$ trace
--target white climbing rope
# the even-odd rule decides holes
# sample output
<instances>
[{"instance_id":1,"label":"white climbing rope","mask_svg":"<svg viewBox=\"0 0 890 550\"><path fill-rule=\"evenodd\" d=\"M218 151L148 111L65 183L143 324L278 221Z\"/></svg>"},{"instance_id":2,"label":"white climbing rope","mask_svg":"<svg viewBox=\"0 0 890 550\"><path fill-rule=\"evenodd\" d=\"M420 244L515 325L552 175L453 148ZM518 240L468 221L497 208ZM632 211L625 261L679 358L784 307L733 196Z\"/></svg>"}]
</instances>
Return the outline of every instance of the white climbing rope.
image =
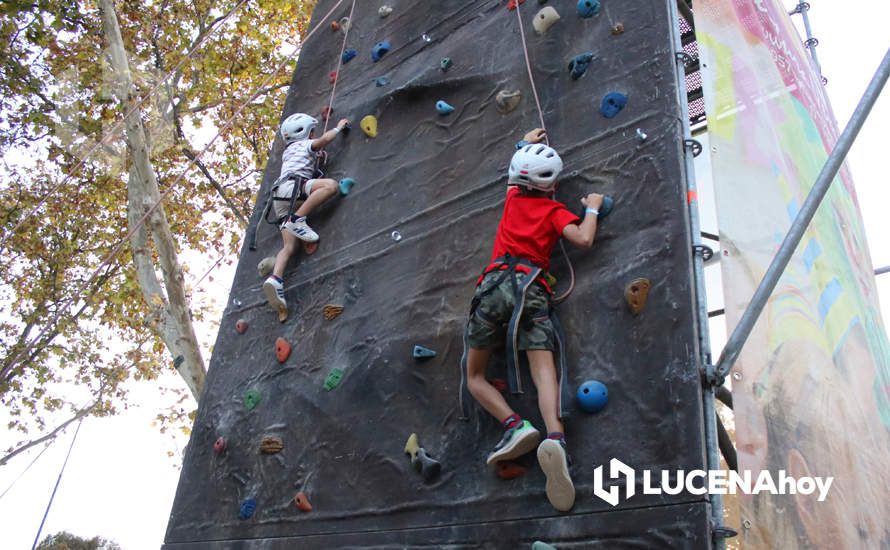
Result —
<instances>
[{"instance_id":1,"label":"white climbing rope","mask_svg":"<svg viewBox=\"0 0 890 550\"><path fill-rule=\"evenodd\" d=\"M328 124L333 115L333 110L332 108L338 81L340 77L340 71L343 64L343 55L345 51L349 32L352 26L352 21L356 0L353 0L348 19L341 48L330 97L326 114L324 128L322 133L327 132Z\"/></svg>"}]
</instances>

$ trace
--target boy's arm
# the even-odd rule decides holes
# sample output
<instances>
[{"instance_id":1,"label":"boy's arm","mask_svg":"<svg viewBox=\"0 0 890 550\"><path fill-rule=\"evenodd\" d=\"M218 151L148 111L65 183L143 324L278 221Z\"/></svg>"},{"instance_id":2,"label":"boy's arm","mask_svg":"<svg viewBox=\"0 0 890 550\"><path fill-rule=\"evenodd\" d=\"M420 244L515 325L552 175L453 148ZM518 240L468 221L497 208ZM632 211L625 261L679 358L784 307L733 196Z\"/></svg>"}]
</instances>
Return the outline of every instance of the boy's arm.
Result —
<instances>
[{"instance_id":1,"label":"boy's arm","mask_svg":"<svg viewBox=\"0 0 890 550\"><path fill-rule=\"evenodd\" d=\"M318 151L322 149L332 142L336 137L348 123L348 119L345 118L340 120L337 126L321 135L319 138L312 140L311 145L312 151Z\"/></svg>"},{"instance_id":2,"label":"boy's arm","mask_svg":"<svg viewBox=\"0 0 890 550\"><path fill-rule=\"evenodd\" d=\"M586 207L586 212L583 220L580 225L570 224L563 229L563 237L576 246L580 248L590 248L593 244L597 228L597 223L598 211L602 204L603 198L602 194L592 193L581 199L582 204Z\"/></svg>"}]
</instances>

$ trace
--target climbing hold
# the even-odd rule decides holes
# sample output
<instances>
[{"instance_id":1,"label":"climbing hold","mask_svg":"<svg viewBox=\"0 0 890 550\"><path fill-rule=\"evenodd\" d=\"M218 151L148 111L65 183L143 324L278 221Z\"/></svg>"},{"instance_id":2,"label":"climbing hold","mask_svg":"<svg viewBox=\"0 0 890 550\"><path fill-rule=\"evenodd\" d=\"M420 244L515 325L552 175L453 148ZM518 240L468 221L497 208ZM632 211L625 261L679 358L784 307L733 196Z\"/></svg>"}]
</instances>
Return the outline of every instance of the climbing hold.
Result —
<instances>
[{"instance_id":1,"label":"climbing hold","mask_svg":"<svg viewBox=\"0 0 890 550\"><path fill-rule=\"evenodd\" d=\"M331 71L329 74L329 82L330 84L334 84L336 82L338 74L337 71Z\"/></svg>"},{"instance_id":2,"label":"climbing hold","mask_svg":"<svg viewBox=\"0 0 890 550\"><path fill-rule=\"evenodd\" d=\"M252 411L261 401L261 395L257 389L251 389L246 392L243 400L245 406L248 411Z\"/></svg>"},{"instance_id":3,"label":"climbing hold","mask_svg":"<svg viewBox=\"0 0 890 550\"><path fill-rule=\"evenodd\" d=\"M391 44L387 41L381 41L374 46L371 53L371 57L373 62L378 62L391 48Z\"/></svg>"},{"instance_id":4,"label":"climbing hold","mask_svg":"<svg viewBox=\"0 0 890 550\"><path fill-rule=\"evenodd\" d=\"M637 128L636 131L636 136L638 141L642 143L646 141L648 137L646 133L641 130L643 129Z\"/></svg>"},{"instance_id":5,"label":"climbing hold","mask_svg":"<svg viewBox=\"0 0 890 550\"><path fill-rule=\"evenodd\" d=\"M501 114L505 114L514 110L519 104L521 100L521 92L518 90L511 91L503 90L497 93L496 98L495 98L497 109Z\"/></svg>"},{"instance_id":6,"label":"climbing hold","mask_svg":"<svg viewBox=\"0 0 890 550\"><path fill-rule=\"evenodd\" d=\"M600 9L600 0L579 0L577 4L577 11L579 16L583 18L590 18L599 13Z\"/></svg>"},{"instance_id":7,"label":"climbing hold","mask_svg":"<svg viewBox=\"0 0 890 550\"><path fill-rule=\"evenodd\" d=\"M535 541L532 546L532 550L557 550L557 548L547 543L540 541Z\"/></svg>"},{"instance_id":8,"label":"climbing hold","mask_svg":"<svg viewBox=\"0 0 890 550\"><path fill-rule=\"evenodd\" d=\"M397 242L401 241L403 237L399 231L396 230L391 233L391 237L393 241Z\"/></svg>"},{"instance_id":9,"label":"climbing hold","mask_svg":"<svg viewBox=\"0 0 890 550\"><path fill-rule=\"evenodd\" d=\"M432 37L428 34L427 33L423 33L421 37L421 38L423 41L428 43L432 41Z\"/></svg>"},{"instance_id":10,"label":"climbing hold","mask_svg":"<svg viewBox=\"0 0 890 550\"><path fill-rule=\"evenodd\" d=\"M278 319L280 323L286 323L288 316L288 311L286 307L278 306ZM317 246L317 243L303 243L306 244L313 244ZM304 245L304 251L306 248Z\"/></svg>"},{"instance_id":11,"label":"climbing hold","mask_svg":"<svg viewBox=\"0 0 890 550\"><path fill-rule=\"evenodd\" d=\"M387 85L390 83L390 79L386 77L382 76L375 79L375 85L378 87L382 87Z\"/></svg>"},{"instance_id":12,"label":"climbing hold","mask_svg":"<svg viewBox=\"0 0 890 550\"><path fill-rule=\"evenodd\" d=\"M503 393L507 391L508 387L507 381L502 378L494 378L489 381L494 388Z\"/></svg>"},{"instance_id":13,"label":"climbing hold","mask_svg":"<svg viewBox=\"0 0 890 550\"><path fill-rule=\"evenodd\" d=\"M333 111L332 107L328 105L329 106L326 106L322 107L320 114L321 118L323 121L327 121L333 113Z\"/></svg>"},{"instance_id":14,"label":"climbing hold","mask_svg":"<svg viewBox=\"0 0 890 550\"><path fill-rule=\"evenodd\" d=\"M213 449L214 453L218 455L224 453L227 447L226 440L221 436L213 443Z\"/></svg>"},{"instance_id":15,"label":"climbing hold","mask_svg":"<svg viewBox=\"0 0 890 550\"><path fill-rule=\"evenodd\" d=\"M355 183L354 179L346 177L340 180L338 185L339 193L343 196L348 195Z\"/></svg>"},{"instance_id":16,"label":"climbing hold","mask_svg":"<svg viewBox=\"0 0 890 550\"><path fill-rule=\"evenodd\" d=\"M601 103L600 112L606 118L613 118L624 108L627 102L627 96L618 92L610 92L604 96Z\"/></svg>"},{"instance_id":17,"label":"climbing hold","mask_svg":"<svg viewBox=\"0 0 890 550\"><path fill-rule=\"evenodd\" d=\"M360 126L363 131L368 137L373 138L377 136L377 118L373 115L367 115L361 119Z\"/></svg>"},{"instance_id":18,"label":"climbing hold","mask_svg":"<svg viewBox=\"0 0 890 550\"><path fill-rule=\"evenodd\" d=\"M614 206L614 200L611 196L605 195L599 209L598 219L601 220L608 216L612 210Z\"/></svg>"},{"instance_id":19,"label":"climbing hold","mask_svg":"<svg viewBox=\"0 0 890 550\"><path fill-rule=\"evenodd\" d=\"M447 115L455 110L453 106L442 100L438 100L436 104L436 109L440 115Z\"/></svg>"},{"instance_id":20,"label":"climbing hold","mask_svg":"<svg viewBox=\"0 0 890 550\"><path fill-rule=\"evenodd\" d=\"M575 81L585 74L586 71L590 62L593 58L593 54L590 52L585 52L574 57L570 62L568 68L571 74L571 78Z\"/></svg>"},{"instance_id":21,"label":"climbing hold","mask_svg":"<svg viewBox=\"0 0 890 550\"><path fill-rule=\"evenodd\" d=\"M436 352L433 350L420 345L415 345L413 349L413 357L416 359L424 359L431 358L436 356Z\"/></svg>"},{"instance_id":22,"label":"climbing hold","mask_svg":"<svg viewBox=\"0 0 890 550\"><path fill-rule=\"evenodd\" d=\"M344 17L339 20L339 22L338 26L341 31L345 33L349 30L350 25L350 21L349 17Z\"/></svg>"},{"instance_id":23,"label":"climbing hold","mask_svg":"<svg viewBox=\"0 0 890 550\"><path fill-rule=\"evenodd\" d=\"M389 16L392 12L393 8L387 5L382 5L378 10L378 14L381 18L385 18Z\"/></svg>"},{"instance_id":24,"label":"climbing hold","mask_svg":"<svg viewBox=\"0 0 890 550\"><path fill-rule=\"evenodd\" d=\"M248 324L246 320L242 319L238 319L235 324L235 328L236 330L239 334L243 334L247 331L248 327Z\"/></svg>"},{"instance_id":25,"label":"climbing hold","mask_svg":"<svg viewBox=\"0 0 890 550\"><path fill-rule=\"evenodd\" d=\"M295 506L302 512L309 512L312 510L312 506L307 496L303 492L299 492L295 495L294 500Z\"/></svg>"},{"instance_id":26,"label":"climbing hold","mask_svg":"<svg viewBox=\"0 0 890 550\"><path fill-rule=\"evenodd\" d=\"M333 320L343 313L344 307L339 305L328 304L323 307L323 314L325 319L329 321Z\"/></svg>"},{"instance_id":27,"label":"climbing hold","mask_svg":"<svg viewBox=\"0 0 890 550\"><path fill-rule=\"evenodd\" d=\"M315 253L318 249L319 245L319 241L313 242L309 242L303 241L302 246L303 246L303 250L307 255L311 255ZM285 321L287 316L285 310L285 315L284 319L280 319L282 323Z\"/></svg>"},{"instance_id":28,"label":"climbing hold","mask_svg":"<svg viewBox=\"0 0 890 550\"><path fill-rule=\"evenodd\" d=\"M340 383L342 379L344 372L341 368L333 368L326 377L324 381L324 388L326 391L330 391L336 388Z\"/></svg>"},{"instance_id":29,"label":"climbing hold","mask_svg":"<svg viewBox=\"0 0 890 550\"><path fill-rule=\"evenodd\" d=\"M357 50L350 48L345 50L341 56L341 62L344 64L348 63L352 59L357 56Z\"/></svg>"},{"instance_id":30,"label":"climbing hold","mask_svg":"<svg viewBox=\"0 0 890 550\"><path fill-rule=\"evenodd\" d=\"M266 257L258 263L257 267L258 271L260 277L263 278L267 277L273 271L276 259L275 257Z\"/></svg>"},{"instance_id":31,"label":"climbing hold","mask_svg":"<svg viewBox=\"0 0 890 550\"><path fill-rule=\"evenodd\" d=\"M651 286L651 282L645 278L638 278L633 280L625 287L624 295L627 303L631 311L636 315L640 313L645 306Z\"/></svg>"},{"instance_id":32,"label":"climbing hold","mask_svg":"<svg viewBox=\"0 0 890 550\"><path fill-rule=\"evenodd\" d=\"M278 337L275 342L275 348L276 356L279 362L280 363L284 363L288 358L291 352L291 347L289 343L282 337Z\"/></svg>"},{"instance_id":33,"label":"climbing hold","mask_svg":"<svg viewBox=\"0 0 890 550\"><path fill-rule=\"evenodd\" d=\"M251 497L242 501L240 506L239 513L239 518L243 520L250 519L253 515L256 509L257 504L255 497Z\"/></svg>"},{"instance_id":34,"label":"climbing hold","mask_svg":"<svg viewBox=\"0 0 890 550\"><path fill-rule=\"evenodd\" d=\"M527 468L521 465L511 461L500 461L496 463L496 473L499 478L506 480L511 480L521 476L527 472Z\"/></svg>"},{"instance_id":35,"label":"climbing hold","mask_svg":"<svg viewBox=\"0 0 890 550\"><path fill-rule=\"evenodd\" d=\"M548 29L560 19L558 12L552 6L548 6L541 9L535 16L533 20L533 26L536 32L540 35L544 34Z\"/></svg>"},{"instance_id":36,"label":"climbing hold","mask_svg":"<svg viewBox=\"0 0 890 550\"><path fill-rule=\"evenodd\" d=\"M405 453L410 455L413 460L416 454L419 447L418 437L416 433L412 433L407 440L404 451Z\"/></svg>"},{"instance_id":37,"label":"climbing hold","mask_svg":"<svg viewBox=\"0 0 890 550\"><path fill-rule=\"evenodd\" d=\"M334 20L335 21L331 21L331 27L332 31L336 31L340 29L340 25L338 21Z\"/></svg>"},{"instance_id":38,"label":"climbing hold","mask_svg":"<svg viewBox=\"0 0 890 550\"><path fill-rule=\"evenodd\" d=\"M606 406L608 399L608 391L605 385L598 381L594 380L584 382L578 389L577 394L577 400L581 409L589 413L596 413L602 410Z\"/></svg>"},{"instance_id":39,"label":"climbing hold","mask_svg":"<svg viewBox=\"0 0 890 550\"><path fill-rule=\"evenodd\" d=\"M452 65L453 63L450 57L443 57L440 61L440 69L444 72L448 70Z\"/></svg>"},{"instance_id":40,"label":"climbing hold","mask_svg":"<svg viewBox=\"0 0 890 550\"><path fill-rule=\"evenodd\" d=\"M517 7L525 2L525 0L509 0L508 4L507 5L507 9L511 11L515 10Z\"/></svg>"},{"instance_id":41,"label":"climbing hold","mask_svg":"<svg viewBox=\"0 0 890 550\"><path fill-rule=\"evenodd\" d=\"M418 471L426 483L437 477L441 470L441 464L436 460L431 457L423 447L419 447L411 461L411 462L417 472Z\"/></svg>"},{"instance_id":42,"label":"climbing hold","mask_svg":"<svg viewBox=\"0 0 890 550\"><path fill-rule=\"evenodd\" d=\"M281 438L271 436L267 436L262 439L259 447L261 453L266 454L275 454L280 452L283 448L283 442Z\"/></svg>"},{"instance_id":43,"label":"climbing hold","mask_svg":"<svg viewBox=\"0 0 890 550\"><path fill-rule=\"evenodd\" d=\"M623 24L619 22L614 25L611 29L611 34L614 35L619 35L623 33L625 29Z\"/></svg>"}]
</instances>

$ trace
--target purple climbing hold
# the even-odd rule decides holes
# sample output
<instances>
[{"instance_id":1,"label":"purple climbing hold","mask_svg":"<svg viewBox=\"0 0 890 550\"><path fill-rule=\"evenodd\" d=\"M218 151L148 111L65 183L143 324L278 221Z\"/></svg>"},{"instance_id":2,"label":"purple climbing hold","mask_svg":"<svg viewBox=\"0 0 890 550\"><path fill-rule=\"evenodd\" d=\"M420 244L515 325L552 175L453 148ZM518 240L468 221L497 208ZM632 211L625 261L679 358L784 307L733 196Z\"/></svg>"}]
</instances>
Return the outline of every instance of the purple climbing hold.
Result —
<instances>
[{"instance_id":1,"label":"purple climbing hold","mask_svg":"<svg viewBox=\"0 0 890 550\"><path fill-rule=\"evenodd\" d=\"M239 513L239 518L243 520L250 519L253 515L256 509L257 504L255 497L251 497L242 501L240 506Z\"/></svg>"},{"instance_id":2,"label":"purple climbing hold","mask_svg":"<svg viewBox=\"0 0 890 550\"><path fill-rule=\"evenodd\" d=\"M357 50L350 48L344 51L341 57L341 62L344 64L348 63L351 60L357 55Z\"/></svg>"},{"instance_id":3,"label":"purple climbing hold","mask_svg":"<svg viewBox=\"0 0 890 550\"><path fill-rule=\"evenodd\" d=\"M600 110L601 114L606 118L613 118L624 108L627 103L627 95L617 92L610 92L604 96L601 103Z\"/></svg>"}]
</instances>

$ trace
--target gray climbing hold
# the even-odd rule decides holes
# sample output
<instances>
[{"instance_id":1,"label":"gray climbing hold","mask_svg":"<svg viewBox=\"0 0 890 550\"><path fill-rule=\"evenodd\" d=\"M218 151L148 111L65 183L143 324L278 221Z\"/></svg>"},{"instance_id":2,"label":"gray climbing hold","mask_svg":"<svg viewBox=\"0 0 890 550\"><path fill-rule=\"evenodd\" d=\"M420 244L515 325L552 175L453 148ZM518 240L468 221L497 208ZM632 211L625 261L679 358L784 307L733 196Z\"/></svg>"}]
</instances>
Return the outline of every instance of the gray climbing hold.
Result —
<instances>
[{"instance_id":1,"label":"gray climbing hold","mask_svg":"<svg viewBox=\"0 0 890 550\"><path fill-rule=\"evenodd\" d=\"M387 17L393 12L393 8L387 5L384 5L380 7L378 11L378 15L382 18L386 18Z\"/></svg>"},{"instance_id":2,"label":"gray climbing hold","mask_svg":"<svg viewBox=\"0 0 890 550\"><path fill-rule=\"evenodd\" d=\"M637 127L636 132L636 136L638 141L642 143L646 141L648 137L646 133L641 129Z\"/></svg>"},{"instance_id":3,"label":"gray climbing hold","mask_svg":"<svg viewBox=\"0 0 890 550\"><path fill-rule=\"evenodd\" d=\"M521 100L521 92L518 90L511 91L503 90L497 93L495 100L498 112L502 114L506 114L514 110L519 104Z\"/></svg>"},{"instance_id":4,"label":"gray climbing hold","mask_svg":"<svg viewBox=\"0 0 890 550\"><path fill-rule=\"evenodd\" d=\"M452 65L453 63L450 57L443 57L440 62L440 67L443 72L447 71Z\"/></svg>"},{"instance_id":5,"label":"gray climbing hold","mask_svg":"<svg viewBox=\"0 0 890 550\"><path fill-rule=\"evenodd\" d=\"M258 263L257 267L259 275L262 278L267 277L273 271L276 259L277 258L269 256L263 259Z\"/></svg>"},{"instance_id":6,"label":"gray climbing hold","mask_svg":"<svg viewBox=\"0 0 890 550\"><path fill-rule=\"evenodd\" d=\"M438 476L441 470L441 464L436 460L431 457L423 447L419 447L411 461L416 471L420 473L425 482L430 482Z\"/></svg>"},{"instance_id":7,"label":"gray climbing hold","mask_svg":"<svg viewBox=\"0 0 890 550\"><path fill-rule=\"evenodd\" d=\"M375 85L378 87L382 87L387 85L390 83L390 79L388 77L382 76L375 79Z\"/></svg>"},{"instance_id":8,"label":"gray climbing hold","mask_svg":"<svg viewBox=\"0 0 890 550\"><path fill-rule=\"evenodd\" d=\"M416 359L425 359L434 357L438 354L433 350L420 345L415 345L413 349L413 357Z\"/></svg>"}]
</instances>

